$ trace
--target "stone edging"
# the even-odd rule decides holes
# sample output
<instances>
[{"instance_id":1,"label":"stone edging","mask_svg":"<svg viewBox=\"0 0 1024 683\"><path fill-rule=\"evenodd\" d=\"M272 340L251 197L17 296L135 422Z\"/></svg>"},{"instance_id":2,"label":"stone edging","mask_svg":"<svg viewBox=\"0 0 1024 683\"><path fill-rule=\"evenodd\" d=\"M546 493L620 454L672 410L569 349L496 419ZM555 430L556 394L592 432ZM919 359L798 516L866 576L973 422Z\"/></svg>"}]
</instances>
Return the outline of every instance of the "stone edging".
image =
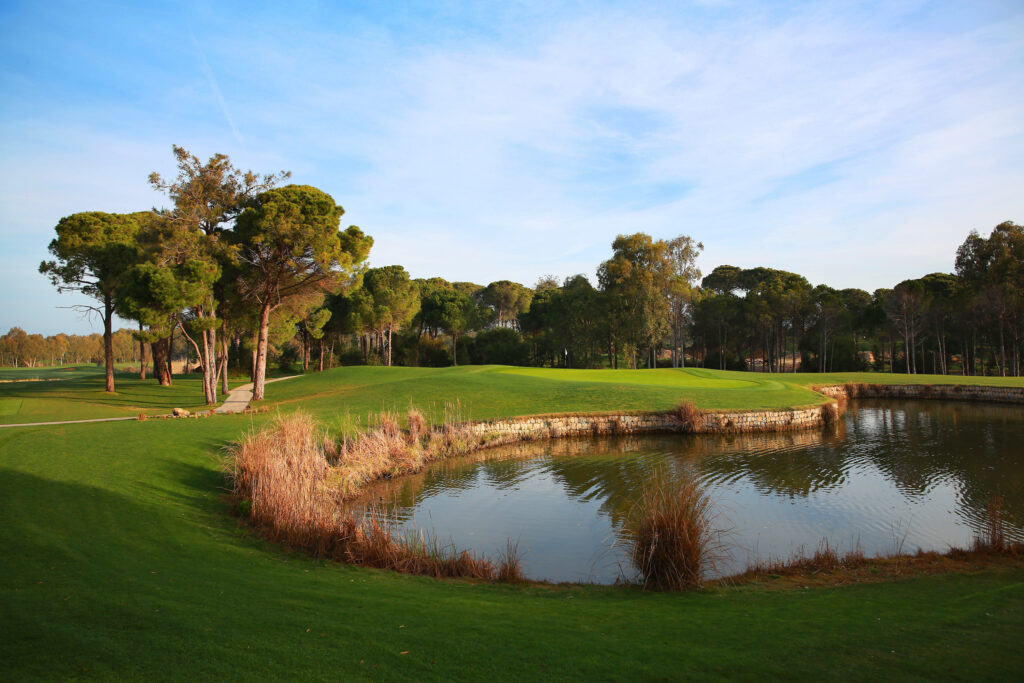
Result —
<instances>
[{"instance_id":1,"label":"stone edging","mask_svg":"<svg viewBox=\"0 0 1024 683\"><path fill-rule=\"evenodd\" d=\"M731 411L675 411L606 415L558 415L521 417L474 422L466 426L482 446L486 447L536 439L628 434L685 433L710 434L776 432L818 428L835 421L844 409L846 398L865 398L935 399L1024 403L1024 388L969 385L923 385L847 384L812 387L815 391L835 400L818 406L777 410Z\"/></svg>"},{"instance_id":2,"label":"stone edging","mask_svg":"<svg viewBox=\"0 0 1024 683\"><path fill-rule=\"evenodd\" d=\"M812 387L814 390L828 397L842 400L852 398L926 399L981 401L1011 403L1024 403L1024 387L999 387L961 384L945 385L913 385L849 383L851 384Z\"/></svg>"}]
</instances>

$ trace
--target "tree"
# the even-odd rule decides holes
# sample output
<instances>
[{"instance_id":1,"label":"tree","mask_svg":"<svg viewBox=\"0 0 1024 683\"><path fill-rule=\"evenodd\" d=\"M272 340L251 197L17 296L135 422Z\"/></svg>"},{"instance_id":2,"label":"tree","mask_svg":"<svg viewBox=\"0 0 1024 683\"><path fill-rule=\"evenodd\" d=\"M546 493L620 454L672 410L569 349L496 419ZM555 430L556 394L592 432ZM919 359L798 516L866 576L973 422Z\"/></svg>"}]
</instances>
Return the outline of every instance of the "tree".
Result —
<instances>
[{"instance_id":1,"label":"tree","mask_svg":"<svg viewBox=\"0 0 1024 683\"><path fill-rule=\"evenodd\" d=\"M482 292L481 295L483 302L494 309L496 325L503 326L516 327L518 315L528 310L533 296L533 291L518 283L506 280L491 282Z\"/></svg>"},{"instance_id":2,"label":"tree","mask_svg":"<svg viewBox=\"0 0 1024 683\"><path fill-rule=\"evenodd\" d=\"M174 204L173 209L160 212L170 228L164 240L165 250L171 261L204 260L222 269L234 262L234 253L229 240L222 239L224 227L239 216L252 199L291 175L287 171L271 174L259 174L234 168L225 154L214 154L205 164L183 147L172 147L179 173L172 183L154 172L149 177L149 182L156 189L167 194ZM218 311L224 299L224 284L219 278L211 284L209 292L192 306L191 323L194 332L201 337L201 345L189 336L199 355L204 377L203 386L207 404L217 403L217 375L227 372L227 344L226 321L218 318ZM218 349L217 327L221 328L221 343Z\"/></svg>"},{"instance_id":3,"label":"tree","mask_svg":"<svg viewBox=\"0 0 1024 683\"><path fill-rule=\"evenodd\" d=\"M666 276L664 280L664 294L668 301L672 331L672 361L673 367L685 366L685 344L683 338L683 325L687 309L692 301L695 282L701 277L701 272L696 266L696 259L703 250L703 243L694 241L690 236L682 235L671 240L667 244Z\"/></svg>"},{"instance_id":4,"label":"tree","mask_svg":"<svg viewBox=\"0 0 1024 683\"><path fill-rule=\"evenodd\" d=\"M476 324L477 308L470 296L462 291L456 290L437 289L426 299L422 303L424 321L428 326L443 329L452 336L453 365L457 365L457 348L458 336L473 328Z\"/></svg>"},{"instance_id":5,"label":"tree","mask_svg":"<svg viewBox=\"0 0 1024 683\"><path fill-rule=\"evenodd\" d=\"M135 240L139 224L130 216L97 212L85 212L71 215L61 219L56 227L57 238L51 241L48 250L57 260L41 262L39 272L47 276L60 292L79 291L99 301L101 306L86 306L80 307L101 314L104 326L104 356L106 368L106 392L115 392L113 368L112 321L115 305L115 296L125 270L133 261L136 249Z\"/></svg>"},{"instance_id":6,"label":"tree","mask_svg":"<svg viewBox=\"0 0 1024 683\"><path fill-rule=\"evenodd\" d=\"M917 373L916 352L916 339L921 330L924 312L927 304L924 287L920 280L905 280L896 285L891 296L887 311L903 337L906 372L910 374Z\"/></svg>"},{"instance_id":7,"label":"tree","mask_svg":"<svg viewBox=\"0 0 1024 683\"><path fill-rule=\"evenodd\" d=\"M377 330L381 332L382 341L385 346L384 360L387 366L392 366L392 334L408 325L420 309L421 304L419 286L410 279L409 275L402 266L394 265L367 270L363 278L363 288L372 300L373 318Z\"/></svg>"},{"instance_id":8,"label":"tree","mask_svg":"<svg viewBox=\"0 0 1024 683\"><path fill-rule=\"evenodd\" d=\"M599 266L598 278L609 305L608 310L612 336L624 344L632 367L638 367L638 348L646 346L649 353L649 367L654 367L655 344L662 338L668 327L668 302L665 296L665 257L668 247L664 241L655 241L643 232L630 235L620 235L612 242L613 257Z\"/></svg>"},{"instance_id":9,"label":"tree","mask_svg":"<svg viewBox=\"0 0 1024 683\"><path fill-rule=\"evenodd\" d=\"M270 314L284 303L315 291L329 292L351 282L352 275L366 259L373 241L354 225L339 232L340 218L345 211L326 193L312 186L291 185L261 193L238 218L234 232L239 249L239 258L247 266L240 278L240 289L245 297L258 303L259 320L254 388L254 400L261 400L264 396L268 334Z\"/></svg>"},{"instance_id":10,"label":"tree","mask_svg":"<svg viewBox=\"0 0 1024 683\"><path fill-rule=\"evenodd\" d=\"M975 307L987 309L990 317L998 328L999 352L997 359L1001 374L1007 375L1005 330L1009 324L1014 335L1012 353L1013 374L1020 374L1018 343L1020 334L1021 310L1024 300L1024 227L1006 221L996 226L987 239L982 237L974 230L957 250L956 263L956 272L975 291Z\"/></svg>"}]
</instances>

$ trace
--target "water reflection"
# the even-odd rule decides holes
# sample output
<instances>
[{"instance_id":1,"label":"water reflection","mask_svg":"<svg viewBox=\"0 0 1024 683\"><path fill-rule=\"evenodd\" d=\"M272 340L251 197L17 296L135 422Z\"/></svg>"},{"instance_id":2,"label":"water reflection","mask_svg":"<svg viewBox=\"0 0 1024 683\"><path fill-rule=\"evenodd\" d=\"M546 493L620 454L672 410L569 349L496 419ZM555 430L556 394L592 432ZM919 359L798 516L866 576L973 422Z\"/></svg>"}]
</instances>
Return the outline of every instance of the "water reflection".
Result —
<instances>
[{"instance_id":1,"label":"water reflection","mask_svg":"<svg viewBox=\"0 0 1024 683\"><path fill-rule=\"evenodd\" d=\"M1004 497L1012 538L1024 541L1024 421L1019 406L934 402L898 402L852 401L844 419L826 430L759 435L630 437L561 440L516 444L436 464L415 475L373 485L368 494L405 527L431 530L458 545L493 554L511 537L520 541L527 575L536 578L609 582L629 573L623 548L613 544L633 501L658 471L672 477L697 477L706 485L719 512L719 527L732 529L725 538L729 553L720 573L739 571L752 557L783 556L815 547L823 536L842 549L859 544L869 555L921 548L943 550L952 545L966 545L985 519L985 507L998 490Z\"/></svg>"}]
</instances>

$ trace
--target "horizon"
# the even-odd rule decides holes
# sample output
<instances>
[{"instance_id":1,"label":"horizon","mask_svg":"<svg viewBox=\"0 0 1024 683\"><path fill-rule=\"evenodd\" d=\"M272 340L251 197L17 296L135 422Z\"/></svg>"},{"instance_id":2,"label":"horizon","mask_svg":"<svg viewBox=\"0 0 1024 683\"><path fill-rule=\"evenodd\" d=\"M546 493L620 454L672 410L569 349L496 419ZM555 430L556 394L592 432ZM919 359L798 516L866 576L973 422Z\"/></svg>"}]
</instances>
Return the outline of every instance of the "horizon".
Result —
<instances>
[{"instance_id":1,"label":"horizon","mask_svg":"<svg viewBox=\"0 0 1024 683\"><path fill-rule=\"evenodd\" d=\"M486 283L507 278L531 287L542 276L591 278L617 235L644 232L661 239L687 234L707 247L698 262L705 275L718 265L762 266L799 273L815 285L873 290L934 272L952 272L955 250L973 229L986 235L999 223L1024 217L1024 116L1024 9L1007 2L835 4L745 9L716 1L678 7L647 2L628 12L610 5L525 3L502 9L423 3L385 12L371 5L280 11L270 4L236 8L103 6L9 4L1 9L0 76L6 94L0 137L0 280L8 294L0 315L0 333L15 325L31 333L89 334L101 329L58 307L87 302L85 296L59 293L37 270L60 217L82 211L129 212L168 204L145 180L149 173L173 174L172 143L204 159L220 151L241 169L293 172L290 182L319 186L347 210L341 225L356 224L375 239L370 265L402 265L415 277Z\"/></svg>"}]
</instances>

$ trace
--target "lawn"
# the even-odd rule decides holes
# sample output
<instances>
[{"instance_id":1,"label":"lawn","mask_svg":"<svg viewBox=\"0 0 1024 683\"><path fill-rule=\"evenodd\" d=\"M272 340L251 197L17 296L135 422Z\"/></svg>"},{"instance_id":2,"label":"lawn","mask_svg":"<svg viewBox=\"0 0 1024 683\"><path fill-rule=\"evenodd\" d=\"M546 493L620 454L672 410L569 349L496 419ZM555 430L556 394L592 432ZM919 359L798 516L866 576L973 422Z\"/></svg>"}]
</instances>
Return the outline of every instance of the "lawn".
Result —
<instances>
[{"instance_id":1,"label":"lawn","mask_svg":"<svg viewBox=\"0 0 1024 683\"><path fill-rule=\"evenodd\" d=\"M284 409L298 406L333 425L344 422L346 416L365 418L366 414L383 410L404 411L412 404L438 420L446 403L458 402L463 418L484 419L505 416L567 412L590 412L668 410L687 400L704 409L737 410L775 409L819 404L828 400L808 387L815 385L879 381L910 383L977 383L1024 386L1024 378L976 378L866 374L772 374L729 372L697 368L642 370L574 370L488 366L470 366L443 368L372 367L352 366L309 375L268 386L266 404Z\"/></svg>"},{"instance_id":2,"label":"lawn","mask_svg":"<svg viewBox=\"0 0 1024 683\"><path fill-rule=\"evenodd\" d=\"M380 678L384 679L697 678L877 679L890 678L1013 680L1024 674L1024 570L1001 569L832 588L774 591L751 586L672 595L609 587L510 586L434 580L318 561L263 541L232 515L219 466L222 446L268 417L244 415L194 419L0 429L0 544L4 559L0 573L0 669L6 679L49 678ZM414 369L348 368L268 385L268 402L286 409L305 406L325 417L459 397L475 416L568 410L658 407L719 390L737 402L806 403L815 396L799 386L757 376L696 372L652 381L629 373L614 382L503 368ZM755 383L707 385L712 379Z\"/></svg>"},{"instance_id":3,"label":"lawn","mask_svg":"<svg viewBox=\"0 0 1024 683\"><path fill-rule=\"evenodd\" d=\"M0 424L14 424L114 417L131 417L143 413L150 415L170 412L174 407L182 407L192 410L205 408L200 377L194 376L174 376L172 387L161 387L152 379L140 380L137 374L118 371L115 375L115 394L105 392L105 376L103 368L79 366L75 368L16 369L4 369L0 374L0 380L20 380L35 379L40 381L14 381L0 382ZM231 386L236 386L246 380L231 381Z\"/></svg>"}]
</instances>

